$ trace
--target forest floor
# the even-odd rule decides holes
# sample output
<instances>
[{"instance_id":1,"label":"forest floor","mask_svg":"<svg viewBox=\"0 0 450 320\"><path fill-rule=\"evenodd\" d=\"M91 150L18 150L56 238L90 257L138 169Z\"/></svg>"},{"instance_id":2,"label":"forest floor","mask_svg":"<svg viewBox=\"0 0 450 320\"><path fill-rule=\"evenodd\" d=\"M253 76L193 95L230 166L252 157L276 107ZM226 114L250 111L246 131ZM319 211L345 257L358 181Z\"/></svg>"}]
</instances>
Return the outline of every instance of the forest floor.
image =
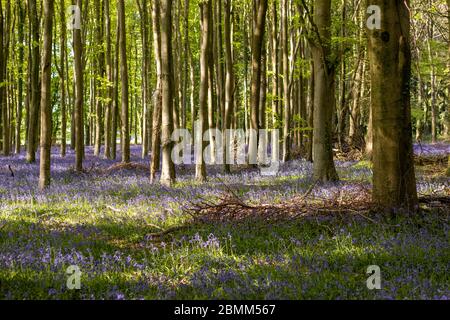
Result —
<instances>
[{"instance_id":1,"label":"forest floor","mask_svg":"<svg viewBox=\"0 0 450 320\"><path fill-rule=\"evenodd\" d=\"M132 166L125 167L113 161L102 160L93 156L91 148L87 150L84 174L78 174L73 171L74 155L70 152L65 159L60 158L56 148L52 159L52 186L44 193L37 192L39 166L26 164L24 154L8 158L0 157L0 299L405 299L446 299L450 297L449 247L450 181L445 175L446 165L444 156L450 152L450 144L416 146L418 187L422 200L420 213L416 215L375 213L370 208L371 168L367 161L337 161L341 183L322 186L315 186L311 178L312 165L301 160L285 163L277 177L264 177L254 170L239 168L231 175L222 175L220 168L209 168L210 179L204 184L195 183L193 167L178 168L177 185L172 190L148 182L148 160L140 160L140 147L132 147ZM382 289L370 291L367 287L367 267L377 264L381 269ZM66 269L75 264L81 269L81 290L68 290Z\"/></svg>"}]
</instances>

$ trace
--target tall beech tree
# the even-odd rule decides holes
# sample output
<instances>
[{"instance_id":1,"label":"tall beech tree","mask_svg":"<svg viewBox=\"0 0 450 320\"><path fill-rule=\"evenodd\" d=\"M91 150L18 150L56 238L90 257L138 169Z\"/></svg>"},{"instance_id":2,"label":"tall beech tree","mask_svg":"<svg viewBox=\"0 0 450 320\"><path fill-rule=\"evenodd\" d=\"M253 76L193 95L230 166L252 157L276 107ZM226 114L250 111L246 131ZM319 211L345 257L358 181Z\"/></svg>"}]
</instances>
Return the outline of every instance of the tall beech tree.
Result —
<instances>
[{"instance_id":1,"label":"tall beech tree","mask_svg":"<svg viewBox=\"0 0 450 320\"><path fill-rule=\"evenodd\" d=\"M120 50L120 66L121 88L121 154L123 163L130 163L130 143L129 120L129 94L128 71L127 51L126 40L125 8L124 0L119 0L118 5L118 18L120 38L119 42Z\"/></svg>"},{"instance_id":2,"label":"tall beech tree","mask_svg":"<svg viewBox=\"0 0 450 320\"><path fill-rule=\"evenodd\" d=\"M26 157L28 163L34 163L36 159L36 153L37 135L39 114L40 94L39 85L40 51L39 46L40 40L39 33L40 35L39 25L38 10L36 4L36 0L28 0L28 13L30 22L31 44L31 59L29 59L30 65L29 71L30 85L29 96L30 104L29 102L28 122L27 145L27 153Z\"/></svg>"},{"instance_id":3,"label":"tall beech tree","mask_svg":"<svg viewBox=\"0 0 450 320\"><path fill-rule=\"evenodd\" d=\"M332 123L333 117L333 110L335 106L335 81L336 63L332 56L331 31L331 0L316 0L314 4L313 40L311 42L311 47L314 64L314 125L313 142L314 178L320 182L336 181L338 178L333 159L333 139L332 135L333 131Z\"/></svg>"},{"instance_id":4,"label":"tall beech tree","mask_svg":"<svg viewBox=\"0 0 450 320\"><path fill-rule=\"evenodd\" d=\"M50 175L52 136L52 104L51 97L52 91L51 86L52 64L52 51L54 2L53 0L43 0L43 32L43 48L41 65L42 69L41 74L41 103L40 118L41 122L40 149L40 165L39 188L43 191L50 183Z\"/></svg>"},{"instance_id":5,"label":"tall beech tree","mask_svg":"<svg viewBox=\"0 0 450 320\"><path fill-rule=\"evenodd\" d=\"M161 184L170 187L175 183L175 169L172 157L172 151L174 143L171 138L172 133L174 129L173 116L174 99L173 68L172 43L172 0L161 0L161 73L162 77L161 82L162 110L161 133L162 155Z\"/></svg>"},{"instance_id":6,"label":"tall beech tree","mask_svg":"<svg viewBox=\"0 0 450 320\"><path fill-rule=\"evenodd\" d=\"M225 0L224 7L224 28L225 50L226 72L225 79L225 100L224 129L232 129L232 118L234 110L234 102L235 80L233 62L232 49L233 43L232 45L231 24L231 12L232 0ZM227 143L227 139L224 134L224 147L227 152L226 154L230 154L230 145L231 141ZM225 172L229 173L231 171L230 166L227 161L225 161ZM227 156L223 158L227 160Z\"/></svg>"},{"instance_id":7,"label":"tall beech tree","mask_svg":"<svg viewBox=\"0 0 450 320\"><path fill-rule=\"evenodd\" d=\"M61 30L60 43L60 64L59 68L60 74L60 91L61 99L60 97L61 109L61 149L60 153L62 157L66 156L67 125L66 96L66 34L67 36L66 29L67 28L66 21L66 7L65 0L60 0L60 4L59 13Z\"/></svg>"},{"instance_id":8,"label":"tall beech tree","mask_svg":"<svg viewBox=\"0 0 450 320\"><path fill-rule=\"evenodd\" d=\"M368 30L369 51L371 78L371 91L373 131L373 185L373 199L376 204L386 207L404 207L410 209L415 209L417 202L417 194L413 156L411 114L410 104L411 100L410 86L411 80L410 18L409 1L388 1L376 0L369 3L378 6L381 10L381 29Z\"/></svg>"},{"instance_id":9,"label":"tall beech tree","mask_svg":"<svg viewBox=\"0 0 450 320\"><path fill-rule=\"evenodd\" d=\"M252 165L257 163L258 147L258 132L260 128L259 121L260 105L261 91L262 63L262 52L264 44L265 26L268 4L268 0L253 0L253 30L251 47L252 45L252 69L251 92L251 118L250 116L251 129L249 137L249 161Z\"/></svg>"},{"instance_id":10,"label":"tall beech tree","mask_svg":"<svg viewBox=\"0 0 450 320\"><path fill-rule=\"evenodd\" d=\"M155 180L156 174L160 167L161 130L162 94L162 77L161 54L161 17L160 0L153 1L152 14L153 38L153 45L156 68L156 85L153 97L152 133L151 153L150 176L151 183Z\"/></svg>"},{"instance_id":11,"label":"tall beech tree","mask_svg":"<svg viewBox=\"0 0 450 320\"><path fill-rule=\"evenodd\" d=\"M83 107L84 101L84 90L83 59L82 28L84 27L82 17L80 17L81 22L81 26L74 26L73 33L73 42L75 78L75 98L74 115L75 137L75 146L76 152L75 163L75 167L78 172L83 171L84 145L84 123L83 119L84 115L84 111ZM82 0L77 0L76 3L79 9L80 15L82 11Z\"/></svg>"},{"instance_id":12,"label":"tall beech tree","mask_svg":"<svg viewBox=\"0 0 450 320\"><path fill-rule=\"evenodd\" d=\"M114 96L114 86L113 63L112 58L111 29L110 6L110 0L104 0L104 19L105 47L105 54L106 74L108 86L107 87L107 99L105 103L104 119L105 137L104 153L104 157L111 160L112 132L112 111Z\"/></svg>"},{"instance_id":13,"label":"tall beech tree","mask_svg":"<svg viewBox=\"0 0 450 320\"><path fill-rule=\"evenodd\" d=\"M208 102L209 72L209 63L210 57L209 53L211 49L211 34L212 30L211 21L211 13L212 7L211 0L200 2L201 31L200 66L200 80L199 101L198 122L199 124L198 133L196 137L196 142L202 146L201 150L196 149L196 179L199 181L206 181L206 166L203 151L207 145L203 140L203 133L207 132L208 125L207 106Z\"/></svg>"}]
</instances>

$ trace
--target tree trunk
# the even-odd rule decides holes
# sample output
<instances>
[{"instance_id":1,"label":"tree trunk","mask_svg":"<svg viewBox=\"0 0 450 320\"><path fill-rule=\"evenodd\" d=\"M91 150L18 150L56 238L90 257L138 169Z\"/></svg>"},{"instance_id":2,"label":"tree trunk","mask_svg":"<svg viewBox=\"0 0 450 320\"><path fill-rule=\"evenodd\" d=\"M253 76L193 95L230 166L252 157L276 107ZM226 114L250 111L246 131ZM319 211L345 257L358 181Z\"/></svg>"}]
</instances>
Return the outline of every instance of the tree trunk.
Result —
<instances>
[{"instance_id":1,"label":"tree trunk","mask_svg":"<svg viewBox=\"0 0 450 320\"><path fill-rule=\"evenodd\" d=\"M249 164L257 164L258 148L258 132L260 128L259 123L260 102L261 96L262 58L262 51L264 44L264 40L266 16L268 4L268 0L253 0L253 23L252 46L252 68L251 91L251 115L250 119L251 129L249 137Z\"/></svg>"},{"instance_id":2,"label":"tree trunk","mask_svg":"<svg viewBox=\"0 0 450 320\"><path fill-rule=\"evenodd\" d=\"M154 52L156 67L157 82L155 91L153 95L153 103L152 148L151 155L150 178L151 182L155 181L156 173L160 167L161 130L161 105L162 101L161 92L161 80L162 76L161 65L161 25L160 0L155 0L153 3L152 14L153 34L154 48Z\"/></svg>"},{"instance_id":3,"label":"tree trunk","mask_svg":"<svg viewBox=\"0 0 450 320\"><path fill-rule=\"evenodd\" d=\"M81 29L75 28L73 36L74 47L75 81L75 128L76 132L75 134L76 156L76 170L79 172L83 171L84 144L83 119L84 114L83 109L83 103L84 87L82 54L83 54L82 40ZM77 0L77 5L82 13L82 0Z\"/></svg>"},{"instance_id":4,"label":"tree trunk","mask_svg":"<svg viewBox=\"0 0 450 320\"><path fill-rule=\"evenodd\" d=\"M142 71L142 102L143 106L142 123L142 158L148 157L149 151L150 140L149 119L150 110L149 103L149 70L150 72L149 63L150 57L149 46L148 25L149 21L148 16L148 10L146 1L138 1L141 18L142 24L141 22L142 45L143 54Z\"/></svg>"},{"instance_id":5,"label":"tree trunk","mask_svg":"<svg viewBox=\"0 0 450 320\"><path fill-rule=\"evenodd\" d=\"M5 29L4 24L3 5L0 0L0 84L3 84L6 75L3 70L4 70L4 66L5 62L4 55L5 50L4 47L4 33ZM5 140L5 135L4 131L5 131L4 119L6 111L6 105L4 105L4 100L3 98L6 93L5 87L2 85L0 85L0 116L2 121L0 122L1 128L1 135L2 141L1 147L3 151Z\"/></svg>"},{"instance_id":6,"label":"tree trunk","mask_svg":"<svg viewBox=\"0 0 450 320\"><path fill-rule=\"evenodd\" d=\"M208 91L208 85L209 79L208 75L209 63L209 55L211 44L211 0L208 1L200 3L201 19L201 39L202 37L200 56L200 82L199 105L199 123L198 134L196 138L197 145L201 146L201 150L197 150L196 155L196 179L201 182L206 181L206 169L203 151L207 145L203 141L203 135L207 129L207 123L208 119L207 115Z\"/></svg>"},{"instance_id":7,"label":"tree trunk","mask_svg":"<svg viewBox=\"0 0 450 320\"><path fill-rule=\"evenodd\" d=\"M40 166L39 189L43 190L50 185L50 175L52 136L52 104L51 89L52 45L52 41L54 2L53 0L44 0L43 5L44 19L43 52L41 65L42 67L41 95L41 109L40 113L41 124L40 147Z\"/></svg>"},{"instance_id":8,"label":"tree trunk","mask_svg":"<svg viewBox=\"0 0 450 320\"><path fill-rule=\"evenodd\" d=\"M373 181L373 199L375 203L383 207L403 207L414 210L417 204L417 193L413 159L410 93L411 66L409 1L390 1L374 0L371 4L380 6L382 15L381 30L368 31L372 89L373 137L374 144L373 151L374 174Z\"/></svg>"},{"instance_id":9,"label":"tree trunk","mask_svg":"<svg viewBox=\"0 0 450 320\"><path fill-rule=\"evenodd\" d=\"M232 129L232 116L234 112L234 91L235 87L234 70L232 52L231 27L231 6L232 0L225 0L224 9L224 29L226 70L225 91L225 110L224 129ZM226 152L224 155L232 154L230 153L232 146L231 141L226 141L226 137L224 134L224 141L223 145ZM224 157L225 161L224 170L226 173L230 173L230 166L228 160L229 156Z\"/></svg>"},{"instance_id":10,"label":"tree trunk","mask_svg":"<svg viewBox=\"0 0 450 320\"><path fill-rule=\"evenodd\" d=\"M317 33L316 38L312 45L312 52L314 63L314 77L315 81L314 106L314 132L313 143L314 178L319 181L323 182L336 181L338 178L333 159L333 154L332 135L333 131L332 126L333 111L335 104L335 64L332 60L331 51L331 0L317 0L315 3L315 13L314 20L317 27Z\"/></svg>"},{"instance_id":11,"label":"tree trunk","mask_svg":"<svg viewBox=\"0 0 450 320\"><path fill-rule=\"evenodd\" d=\"M290 67L289 62L289 56L288 17L288 0L281 0L281 40L282 52L283 84L283 105L284 109L283 130L283 162L289 161L291 157L290 151L291 143L290 125L291 119L291 98L289 85L290 77L289 71Z\"/></svg>"},{"instance_id":12,"label":"tree trunk","mask_svg":"<svg viewBox=\"0 0 450 320\"><path fill-rule=\"evenodd\" d=\"M65 0L60 0L60 11L59 11L61 31L60 40L61 55L60 58L60 92L61 114L61 148L60 153L61 157L66 157L66 145L67 135L66 131L67 129L66 92L66 71L65 67L66 59L66 17L65 19L66 11Z\"/></svg>"},{"instance_id":13,"label":"tree trunk","mask_svg":"<svg viewBox=\"0 0 450 320\"><path fill-rule=\"evenodd\" d=\"M103 30L102 9L101 0L95 0L96 24L96 48L97 52L96 61L96 87L95 94L96 98L95 105L95 132L94 155L99 157L104 133L103 120L103 90L101 87L102 82L98 79L104 79L105 67L105 56L103 48Z\"/></svg>"},{"instance_id":14,"label":"tree trunk","mask_svg":"<svg viewBox=\"0 0 450 320\"><path fill-rule=\"evenodd\" d=\"M40 62L39 41L39 30L38 11L36 5L36 0L29 0L28 5L28 9L31 28L32 40L31 62L31 73L30 77L31 95L28 118L29 119L27 139L27 163L34 163L36 159L36 140L38 124L39 105L40 101L39 92L39 67Z\"/></svg>"},{"instance_id":15,"label":"tree trunk","mask_svg":"<svg viewBox=\"0 0 450 320\"><path fill-rule=\"evenodd\" d=\"M18 77L18 93L16 117L15 140L15 153L20 155L21 149L21 131L23 107L23 89L24 81L23 77L24 53L24 45L25 37L24 33L25 23L25 18L26 12L24 8L24 4L20 1L18 1L17 4L19 23L18 22L19 46Z\"/></svg>"},{"instance_id":16,"label":"tree trunk","mask_svg":"<svg viewBox=\"0 0 450 320\"><path fill-rule=\"evenodd\" d=\"M174 129L173 111L174 103L173 65L172 46L172 0L162 0L161 5L161 69L162 79L161 83L162 99L162 110L161 133L162 155L161 184L170 188L175 182L175 167L171 156L174 143L171 139L171 136Z\"/></svg>"},{"instance_id":17,"label":"tree trunk","mask_svg":"<svg viewBox=\"0 0 450 320\"><path fill-rule=\"evenodd\" d=\"M130 144L129 121L129 103L128 70L127 53L126 36L125 13L125 7L124 0L119 0L118 5L118 15L120 38L119 42L120 50L120 63L121 85L121 154L123 163L130 163Z\"/></svg>"},{"instance_id":18,"label":"tree trunk","mask_svg":"<svg viewBox=\"0 0 450 320\"><path fill-rule=\"evenodd\" d=\"M113 84L114 80L113 76L113 72L111 44L111 29L110 8L110 4L109 0L104 0L104 22L106 46L105 60L106 62L106 74L108 82L107 93L107 101L105 104L104 129L105 127L105 140L104 157L107 159L111 159L111 142L112 118L111 120L112 112L112 105L114 97L114 91Z\"/></svg>"}]
</instances>

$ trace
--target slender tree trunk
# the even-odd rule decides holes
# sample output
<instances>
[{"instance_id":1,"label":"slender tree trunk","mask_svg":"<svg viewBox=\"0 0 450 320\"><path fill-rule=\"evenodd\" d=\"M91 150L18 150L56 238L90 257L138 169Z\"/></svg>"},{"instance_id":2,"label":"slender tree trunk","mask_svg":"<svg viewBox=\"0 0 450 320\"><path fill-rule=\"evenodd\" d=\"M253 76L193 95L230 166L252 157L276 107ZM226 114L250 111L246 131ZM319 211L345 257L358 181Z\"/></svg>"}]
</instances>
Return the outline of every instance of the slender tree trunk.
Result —
<instances>
[{"instance_id":1,"label":"slender tree trunk","mask_svg":"<svg viewBox=\"0 0 450 320\"><path fill-rule=\"evenodd\" d=\"M225 49L226 70L225 91L225 110L224 129L232 129L232 116L234 112L234 96L235 84L232 51L231 28L231 6L232 0L225 0L224 9L224 27ZM224 150L226 151L226 155L231 154L230 152L232 147L231 141L227 141L225 134L224 136ZM231 172L230 168L229 161L226 160L230 157L224 157L225 161L224 162L225 164L224 169L226 173Z\"/></svg>"},{"instance_id":2,"label":"slender tree trunk","mask_svg":"<svg viewBox=\"0 0 450 320\"><path fill-rule=\"evenodd\" d=\"M161 88L162 84L161 47L161 23L160 0L154 0L153 4L152 13L153 34L154 48L154 52L156 67L157 82L155 91L153 95L153 105L152 146L150 172L150 179L152 183L155 180L156 174L160 167L161 132L161 121L162 103Z\"/></svg>"},{"instance_id":3,"label":"slender tree trunk","mask_svg":"<svg viewBox=\"0 0 450 320\"><path fill-rule=\"evenodd\" d=\"M66 147L67 135L66 130L67 130L66 91L66 71L65 67L66 59L66 17L65 19L66 11L65 0L60 0L60 11L59 11L61 31L60 40L60 79L60 90L61 112L61 148L60 153L61 157L66 157Z\"/></svg>"},{"instance_id":4,"label":"slender tree trunk","mask_svg":"<svg viewBox=\"0 0 450 320\"><path fill-rule=\"evenodd\" d=\"M333 131L332 121L335 102L335 66L331 54L331 0L316 0L315 5L314 20L317 27L317 34L312 46L312 51L314 63L314 76L315 82L314 105L314 135L313 142L314 178L319 181L323 182L336 181L338 178L333 159L332 135Z\"/></svg>"},{"instance_id":5,"label":"slender tree trunk","mask_svg":"<svg viewBox=\"0 0 450 320\"><path fill-rule=\"evenodd\" d=\"M3 9L3 5L0 0L0 82L2 85L5 80L4 65L6 62L4 56L5 49L4 46L4 35L5 31ZM0 122L1 128L2 139L1 143L2 152L5 144L5 123L6 105L4 105L4 97L6 94L5 86L1 85L0 88L0 116L2 121Z\"/></svg>"},{"instance_id":6,"label":"slender tree trunk","mask_svg":"<svg viewBox=\"0 0 450 320\"><path fill-rule=\"evenodd\" d=\"M150 72L149 63L150 57L149 46L148 25L149 21L148 16L148 10L147 6L146 1L138 1L139 8L141 16L141 27L143 55L142 70L142 102L143 106L142 123L142 158L148 157L150 144L149 141L150 137L149 122L150 107L149 106L149 70Z\"/></svg>"},{"instance_id":7,"label":"slender tree trunk","mask_svg":"<svg viewBox=\"0 0 450 320\"><path fill-rule=\"evenodd\" d=\"M9 101L8 96L10 96L9 91L10 85L3 84L1 89L0 100L2 115L2 120L3 156L9 156L10 154L11 143L10 138L11 137L10 130L10 115L9 108L10 104ZM3 61L1 65L1 69L2 77L6 82L11 82L11 79L8 79L8 71L9 51L11 32L11 5L10 0L6 0L5 17L2 16L3 32L3 51L1 57Z\"/></svg>"},{"instance_id":8,"label":"slender tree trunk","mask_svg":"<svg viewBox=\"0 0 450 320\"><path fill-rule=\"evenodd\" d=\"M117 132L119 120L119 73L120 39L120 26L117 22L116 34L115 49L114 72L114 80L113 101L112 114L111 119L112 117L111 144L111 158L116 160L117 154Z\"/></svg>"},{"instance_id":9,"label":"slender tree trunk","mask_svg":"<svg viewBox=\"0 0 450 320\"><path fill-rule=\"evenodd\" d=\"M252 46L252 63L251 98L251 115L250 119L251 129L249 137L249 164L257 164L258 148L258 132L260 128L259 123L260 102L261 96L262 59L262 52L264 44L264 40L266 16L268 4L268 0L253 0L253 23Z\"/></svg>"},{"instance_id":10,"label":"slender tree trunk","mask_svg":"<svg viewBox=\"0 0 450 320\"><path fill-rule=\"evenodd\" d=\"M31 95L28 118L29 120L27 140L27 163L34 163L36 159L36 140L38 124L39 100L39 66L40 62L39 41L39 28L38 13L36 5L36 0L29 0L28 5L28 9L31 28L32 39L31 46L32 46L31 53L31 73L30 77Z\"/></svg>"},{"instance_id":11,"label":"slender tree trunk","mask_svg":"<svg viewBox=\"0 0 450 320\"><path fill-rule=\"evenodd\" d=\"M83 69L83 63L82 58L83 54L82 39L81 29L75 28L73 33L75 70L75 131L76 159L76 164L75 162L76 170L79 172L83 171L84 144L83 119L84 114L83 109L84 82ZM77 5L82 13L82 0L77 0Z\"/></svg>"},{"instance_id":12,"label":"slender tree trunk","mask_svg":"<svg viewBox=\"0 0 450 320\"><path fill-rule=\"evenodd\" d=\"M103 119L103 90L101 87L101 81L99 80L99 76L103 80L105 71L105 56L103 48L103 19L102 11L103 7L101 1L102 0L95 0L96 24L96 44L98 52L96 58L96 83L95 98L96 96L95 105L95 131L94 154L95 156L99 156L103 138L104 134Z\"/></svg>"},{"instance_id":13,"label":"slender tree trunk","mask_svg":"<svg viewBox=\"0 0 450 320\"><path fill-rule=\"evenodd\" d=\"M161 184L170 187L175 183L175 167L171 157L173 146L173 141L171 140L171 136L174 129L173 117L174 97L173 68L172 43L172 0L162 0L161 5L161 69L162 79L161 83L162 99L162 110L161 133L162 155Z\"/></svg>"},{"instance_id":14,"label":"slender tree trunk","mask_svg":"<svg viewBox=\"0 0 450 320\"><path fill-rule=\"evenodd\" d=\"M288 0L281 0L281 36L283 77L283 105L284 109L283 136L283 162L289 161L291 159L291 155L290 151L291 147L291 135L290 131L291 113L291 97L289 85L290 79L290 72L289 56L288 17Z\"/></svg>"},{"instance_id":15,"label":"slender tree trunk","mask_svg":"<svg viewBox=\"0 0 450 320\"><path fill-rule=\"evenodd\" d=\"M196 179L202 182L206 180L206 167L203 152L206 146L205 142L203 142L203 135L206 131L208 118L207 114L208 94L208 85L209 79L208 75L211 41L211 0L206 0L208 1L200 3L201 19L201 36L200 67L200 82L199 105L199 123L198 134L196 138L196 144L201 146L201 150L197 150L196 155Z\"/></svg>"},{"instance_id":16,"label":"slender tree trunk","mask_svg":"<svg viewBox=\"0 0 450 320\"><path fill-rule=\"evenodd\" d=\"M40 166L39 189L43 190L50 185L50 175L52 136L52 109L51 88L52 40L54 4L54 0L44 0L43 3L44 22L43 51L41 66L42 66L41 97L41 109L40 113L41 124L40 147Z\"/></svg>"},{"instance_id":17,"label":"slender tree trunk","mask_svg":"<svg viewBox=\"0 0 450 320\"><path fill-rule=\"evenodd\" d=\"M110 4L109 0L104 0L104 22L106 46L105 60L106 62L106 74L108 82L107 93L107 101L105 104L105 115L104 119L105 137L105 143L104 156L107 160L111 158L111 140L112 132L111 134L112 126L112 107L114 96L114 91L113 84L114 80L113 75L112 55L111 42L111 29L110 8Z\"/></svg>"},{"instance_id":18,"label":"slender tree trunk","mask_svg":"<svg viewBox=\"0 0 450 320\"><path fill-rule=\"evenodd\" d=\"M124 0L119 0L118 5L118 15L120 38L119 42L120 50L120 64L121 86L121 154L123 163L130 163L130 144L129 121L129 93L127 52L126 37L125 12L125 7Z\"/></svg>"},{"instance_id":19,"label":"slender tree trunk","mask_svg":"<svg viewBox=\"0 0 450 320\"><path fill-rule=\"evenodd\" d=\"M412 210L416 210L417 196L413 157L410 94L411 62L409 1L390 1L374 0L371 4L380 6L382 15L381 30L368 31L370 63L372 87L373 137L374 145L373 152L374 174L373 181L374 185L373 194L373 199L376 204L385 207L404 207Z\"/></svg>"},{"instance_id":20,"label":"slender tree trunk","mask_svg":"<svg viewBox=\"0 0 450 320\"><path fill-rule=\"evenodd\" d=\"M16 117L15 140L15 153L20 155L21 147L21 130L22 126L23 94L23 89L24 81L23 77L24 53L24 46L25 36L24 32L25 22L25 13L24 5L21 1L17 1L17 12L19 20L18 27L19 42L18 65L18 89L17 96L18 94L17 104Z\"/></svg>"}]
</instances>

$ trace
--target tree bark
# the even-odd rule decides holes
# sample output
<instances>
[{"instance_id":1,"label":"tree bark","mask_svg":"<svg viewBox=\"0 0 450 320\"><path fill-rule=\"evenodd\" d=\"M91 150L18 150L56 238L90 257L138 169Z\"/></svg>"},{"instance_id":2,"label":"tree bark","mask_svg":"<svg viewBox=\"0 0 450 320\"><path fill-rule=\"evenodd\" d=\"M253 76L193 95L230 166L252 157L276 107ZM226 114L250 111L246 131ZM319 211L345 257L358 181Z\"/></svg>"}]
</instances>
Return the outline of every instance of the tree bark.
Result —
<instances>
[{"instance_id":1,"label":"tree bark","mask_svg":"<svg viewBox=\"0 0 450 320\"><path fill-rule=\"evenodd\" d=\"M314 63L314 79L315 83L314 104L314 133L313 142L314 178L319 181L323 182L336 181L338 178L333 159L332 133L333 133L332 125L333 111L335 104L335 63L332 59L331 52L331 0L316 0L315 4L314 21L317 28L314 41L312 43L312 52Z\"/></svg>"},{"instance_id":2,"label":"tree bark","mask_svg":"<svg viewBox=\"0 0 450 320\"><path fill-rule=\"evenodd\" d=\"M251 129L249 137L249 164L257 164L258 148L258 132L260 128L259 123L260 102L261 96L262 58L262 51L264 43L265 28L266 16L268 4L268 0L253 0L253 23L252 46L252 68L251 91L251 115L250 119Z\"/></svg>"},{"instance_id":3,"label":"tree bark","mask_svg":"<svg viewBox=\"0 0 450 320\"><path fill-rule=\"evenodd\" d=\"M380 6L382 15L381 30L368 30L369 50L372 87L373 139L374 144L373 149L374 176L373 200L378 205L391 208L400 207L415 210L417 205L417 196L413 157L410 94L411 66L409 1L390 1L374 0L371 4Z\"/></svg>"},{"instance_id":4,"label":"tree bark","mask_svg":"<svg viewBox=\"0 0 450 320\"><path fill-rule=\"evenodd\" d=\"M155 91L153 95L153 109L152 142L150 173L150 179L152 183L155 180L156 174L160 167L161 130L161 111L162 107L161 105L162 101L161 92L161 80L162 76L161 65L161 25L160 0L154 0L152 10L153 37L154 45L154 52L156 67L157 82Z\"/></svg>"},{"instance_id":5,"label":"tree bark","mask_svg":"<svg viewBox=\"0 0 450 320\"><path fill-rule=\"evenodd\" d=\"M39 87L39 65L40 61L39 42L39 26L38 13L36 5L36 0L29 0L28 5L29 16L31 28L32 40L31 44L32 48L31 55L31 72L30 79L31 93L28 120L27 149L27 163L34 163L36 159L36 139L37 134L40 97L39 96L40 92Z\"/></svg>"},{"instance_id":6,"label":"tree bark","mask_svg":"<svg viewBox=\"0 0 450 320\"><path fill-rule=\"evenodd\" d=\"M40 166L39 189L43 190L50 185L50 175L52 136L52 109L51 88L52 41L54 2L53 0L44 0L43 3L44 22L43 51L41 66L42 66L41 97L41 109L40 114L41 124L40 147Z\"/></svg>"},{"instance_id":7,"label":"tree bark","mask_svg":"<svg viewBox=\"0 0 450 320\"><path fill-rule=\"evenodd\" d=\"M123 163L130 163L130 144L129 121L129 95L128 70L127 53L126 36L125 13L125 7L124 0L119 0L118 5L118 15L120 38L119 42L120 50L120 58L121 92L121 154Z\"/></svg>"},{"instance_id":8,"label":"tree bark","mask_svg":"<svg viewBox=\"0 0 450 320\"><path fill-rule=\"evenodd\" d=\"M19 22L18 24L19 44L18 79L18 93L17 106L16 117L15 140L15 153L20 155L21 149L21 131L22 125L23 103L23 91L24 81L23 77L24 53L24 46L25 36L24 32L25 24L25 17L26 13L24 8L24 4L20 1L18 1L17 4Z\"/></svg>"},{"instance_id":9,"label":"tree bark","mask_svg":"<svg viewBox=\"0 0 450 320\"><path fill-rule=\"evenodd\" d=\"M289 161L291 157L290 149L291 145L291 135L290 131L291 113L291 97L289 85L290 79L289 66L289 56L288 17L288 0L281 0L281 40L282 52L283 84L283 105L284 109L283 130L283 162Z\"/></svg>"},{"instance_id":10,"label":"tree bark","mask_svg":"<svg viewBox=\"0 0 450 320\"><path fill-rule=\"evenodd\" d=\"M102 84L99 78L103 80L105 71L105 56L103 48L103 20L101 0L95 0L96 24L96 46L97 54L95 64L96 62L96 83L95 98L96 96L95 105L95 132L94 155L99 157L103 138L104 134L103 119L103 93L104 91L101 87Z\"/></svg>"},{"instance_id":11,"label":"tree bark","mask_svg":"<svg viewBox=\"0 0 450 320\"><path fill-rule=\"evenodd\" d=\"M112 126L112 105L114 97L114 91L113 84L114 80L113 73L111 41L111 29L110 8L110 4L109 0L104 0L104 22L106 46L105 60L106 64L106 74L108 83L107 92L107 101L105 104L104 129L105 127L105 140L104 157L107 159L111 159L111 142L112 132L111 134Z\"/></svg>"},{"instance_id":12,"label":"tree bark","mask_svg":"<svg viewBox=\"0 0 450 320\"><path fill-rule=\"evenodd\" d=\"M161 69L162 79L161 83L162 99L162 110L161 133L162 155L161 184L170 188L175 182L175 167L171 157L174 143L171 139L171 136L174 129L173 109L174 105L173 61L172 50L172 0L162 0L161 5Z\"/></svg>"},{"instance_id":13,"label":"tree bark","mask_svg":"<svg viewBox=\"0 0 450 320\"><path fill-rule=\"evenodd\" d=\"M208 75L211 41L211 0L200 3L201 19L201 39L202 37L200 56L200 82L199 105L199 136L196 137L197 141L197 144L201 145L201 150L197 150L196 155L196 179L201 182L206 181L206 169L203 151L207 145L203 141L203 135L206 131L208 118L207 112L208 94L208 87L209 79Z\"/></svg>"},{"instance_id":14,"label":"tree bark","mask_svg":"<svg viewBox=\"0 0 450 320\"><path fill-rule=\"evenodd\" d=\"M84 81L82 56L83 49L81 29L75 28L73 34L74 49L75 79L75 129L76 161L75 165L76 167L76 171L80 172L83 171L84 143L83 120L84 113L83 110ZM77 5L82 13L82 0L77 0Z\"/></svg>"},{"instance_id":15,"label":"tree bark","mask_svg":"<svg viewBox=\"0 0 450 320\"><path fill-rule=\"evenodd\" d=\"M231 29L231 8L232 0L225 0L224 9L224 29L226 70L225 89L225 110L224 129L232 129L232 116L234 112L234 99L235 81L233 61L232 52ZM226 137L224 134L224 141L223 145L227 155L230 153L232 146L231 141L226 142ZM226 173L230 173L230 166L227 161L226 161L228 157L224 157L225 161L224 170Z\"/></svg>"}]
</instances>

